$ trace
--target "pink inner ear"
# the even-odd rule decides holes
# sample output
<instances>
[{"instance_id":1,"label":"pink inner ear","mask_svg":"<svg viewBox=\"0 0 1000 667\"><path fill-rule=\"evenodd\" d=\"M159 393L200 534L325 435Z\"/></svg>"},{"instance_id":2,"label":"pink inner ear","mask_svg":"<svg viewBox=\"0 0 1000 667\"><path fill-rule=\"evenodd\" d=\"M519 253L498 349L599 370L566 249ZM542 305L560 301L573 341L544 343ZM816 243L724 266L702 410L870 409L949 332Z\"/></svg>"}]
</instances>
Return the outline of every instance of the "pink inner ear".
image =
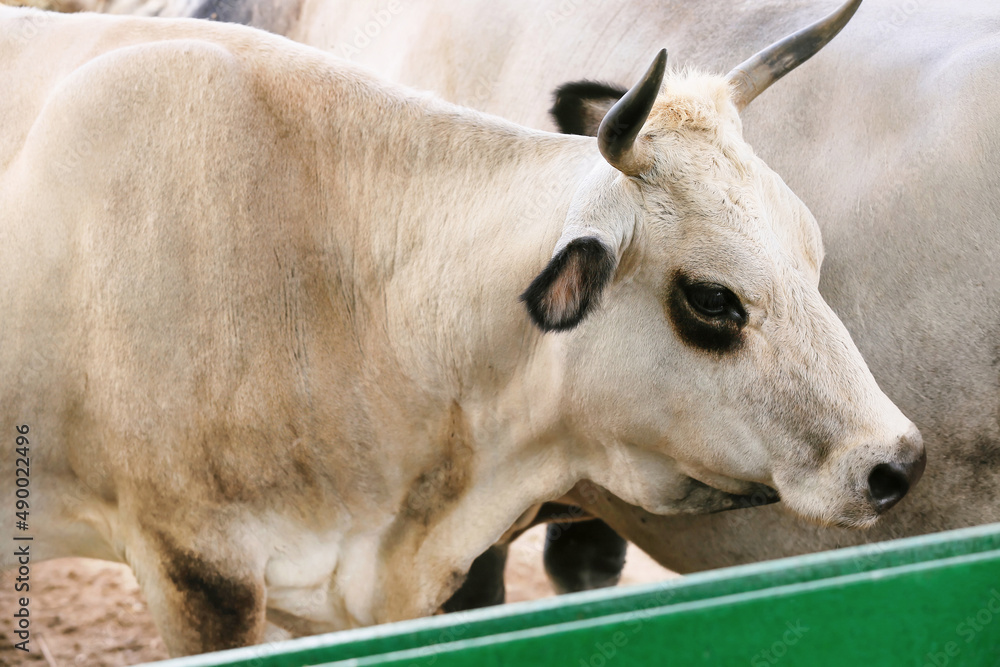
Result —
<instances>
[{"instance_id":1,"label":"pink inner ear","mask_svg":"<svg viewBox=\"0 0 1000 667\"><path fill-rule=\"evenodd\" d=\"M556 321L573 317L580 306L580 302L582 278L580 256L573 254L551 285L543 301L544 308L549 318Z\"/></svg>"}]
</instances>

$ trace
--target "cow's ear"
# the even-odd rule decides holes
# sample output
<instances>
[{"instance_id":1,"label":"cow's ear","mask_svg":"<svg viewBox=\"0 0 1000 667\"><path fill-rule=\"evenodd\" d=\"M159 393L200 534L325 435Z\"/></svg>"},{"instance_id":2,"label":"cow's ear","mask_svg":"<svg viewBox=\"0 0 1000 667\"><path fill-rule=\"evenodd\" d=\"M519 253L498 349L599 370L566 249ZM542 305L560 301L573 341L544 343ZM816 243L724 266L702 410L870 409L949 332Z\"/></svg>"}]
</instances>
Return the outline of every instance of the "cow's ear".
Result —
<instances>
[{"instance_id":1,"label":"cow's ear","mask_svg":"<svg viewBox=\"0 0 1000 667\"><path fill-rule=\"evenodd\" d=\"M596 136L601 122L613 105L626 93L627 89L611 84L583 80L563 84L555 91L555 102L550 112L561 133L591 136Z\"/></svg>"},{"instance_id":2,"label":"cow's ear","mask_svg":"<svg viewBox=\"0 0 1000 667\"><path fill-rule=\"evenodd\" d=\"M532 282L521 296L532 319L542 331L562 331L575 328L598 303L602 293L614 274L617 262L616 254L595 236L584 236L572 240L554 255L546 267Z\"/></svg>"}]
</instances>

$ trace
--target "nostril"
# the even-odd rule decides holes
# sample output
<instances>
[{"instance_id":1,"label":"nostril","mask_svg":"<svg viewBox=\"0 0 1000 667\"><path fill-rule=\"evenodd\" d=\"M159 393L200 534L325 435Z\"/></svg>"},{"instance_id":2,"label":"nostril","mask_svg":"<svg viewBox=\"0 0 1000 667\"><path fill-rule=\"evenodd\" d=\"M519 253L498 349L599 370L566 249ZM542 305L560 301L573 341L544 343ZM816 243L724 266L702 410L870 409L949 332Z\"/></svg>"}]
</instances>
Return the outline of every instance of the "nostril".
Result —
<instances>
[{"instance_id":1,"label":"nostril","mask_svg":"<svg viewBox=\"0 0 1000 667\"><path fill-rule=\"evenodd\" d=\"M903 465L896 463L883 463L875 466L869 475L868 480L869 491L876 509L880 513L885 512L899 502L907 493L911 484L911 478L918 477L922 470L922 465L918 473L916 463L910 465Z\"/></svg>"},{"instance_id":2,"label":"nostril","mask_svg":"<svg viewBox=\"0 0 1000 667\"><path fill-rule=\"evenodd\" d=\"M910 430L900 438L897 444L898 455L905 456L911 460L895 460L874 466L868 476L868 487L869 495L876 511L881 514L896 505L921 478L925 470L927 457L920 433L912 424Z\"/></svg>"}]
</instances>

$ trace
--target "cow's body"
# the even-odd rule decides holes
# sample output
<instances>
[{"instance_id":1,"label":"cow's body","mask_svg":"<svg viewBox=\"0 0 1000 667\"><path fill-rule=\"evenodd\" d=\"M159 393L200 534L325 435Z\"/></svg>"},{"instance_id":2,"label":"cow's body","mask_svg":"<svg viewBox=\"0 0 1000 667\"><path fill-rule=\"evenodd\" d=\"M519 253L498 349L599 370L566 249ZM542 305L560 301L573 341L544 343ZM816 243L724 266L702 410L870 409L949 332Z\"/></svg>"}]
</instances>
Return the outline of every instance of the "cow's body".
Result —
<instances>
[{"instance_id":1,"label":"cow's body","mask_svg":"<svg viewBox=\"0 0 1000 667\"><path fill-rule=\"evenodd\" d=\"M828 250L821 289L847 324L882 386L917 422L930 448L929 477L914 496L873 529L862 533L820 528L792 517L780 507L705 517L654 517L602 495L580 500L668 567L684 572L1000 520L1000 321L1000 93L994 73L1000 68L1000 15L994 2L903 2L866 0L848 28L819 55L752 104L743 116L747 137L817 214ZM562 2L401 2L389 21L375 27L389 4L311 0L290 10L290 36L364 63L394 80L438 92L447 98L539 128L554 128L549 112L553 91L567 81L589 79L627 85L651 49L667 46L676 65L721 69L832 8L833 4L791 0L765 3L671 0L588 3Z\"/></svg>"},{"instance_id":2,"label":"cow's body","mask_svg":"<svg viewBox=\"0 0 1000 667\"><path fill-rule=\"evenodd\" d=\"M3 133L0 148L0 331L1 419L6 430L25 424L31 450L31 520L35 559L74 554L128 561L173 654L259 642L267 619L302 634L430 614L457 588L474 557L505 536L528 509L588 478L654 513L712 510L770 484L797 512L829 524L868 526L919 478L925 459L917 430L878 388L846 332L817 291L822 248L816 224L805 207L745 144L727 80L709 75L664 77L662 52L635 91L645 111L600 140L534 131L388 84L316 50L247 28L202 22L57 15L0 10ZM13 480L14 456L2 458L0 474Z\"/></svg>"},{"instance_id":3,"label":"cow's body","mask_svg":"<svg viewBox=\"0 0 1000 667\"><path fill-rule=\"evenodd\" d=\"M552 338L536 334L516 297L551 251L561 230L524 214L526 192L557 196L594 157L591 141L568 141L550 158L511 160L537 133L501 124L493 155L477 156L505 185L483 193L503 214L481 217L455 188L476 173L466 158L449 160L450 145L495 127L477 116L449 125L453 107L380 87L363 74L331 68L326 55L245 30L199 22L174 24L3 12L3 49L2 254L2 422L13 447L15 423L30 427L33 555L37 559L74 554L124 560L134 568L171 650L180 652L253 642L268 612L305 633L430 614L458 583L472 558L498 539L528 506L569 486L556 450L517 451L501 443L550 422L554 406L522 389L548 384L551 366L520 364L525 347L542 352ZM405 194L423 158L432 160L438 177ZM425 141L399 145L417 129L414 118L426 118ZM511 235L509 251L469 253ZM196 637L176 616L180 607L203 628ZM483 282L467 280L472 256ZM13 455L0 464L13 484ZM38 54L60 52L57 65ZM456 131L434 132L435 121Z\"/></svg>"}]
</instances>

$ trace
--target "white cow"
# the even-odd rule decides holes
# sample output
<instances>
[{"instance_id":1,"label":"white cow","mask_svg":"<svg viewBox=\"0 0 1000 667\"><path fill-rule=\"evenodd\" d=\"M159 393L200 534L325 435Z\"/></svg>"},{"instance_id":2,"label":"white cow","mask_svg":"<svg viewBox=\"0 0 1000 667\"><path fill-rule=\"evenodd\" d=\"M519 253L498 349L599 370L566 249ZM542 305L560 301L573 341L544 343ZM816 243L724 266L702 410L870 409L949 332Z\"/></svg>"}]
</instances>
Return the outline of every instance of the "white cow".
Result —
<instances>
[{"instance_id":1,"label":"white cow","mask_svg":"<svg viewBox=\"0 0 1000 667\"><path fill-rule=\"evenodd\" d=\"M931 451L932 465L919 492L868 532L819 529L776 507L704 517L652 517L599 490L580 500L669 567L684 572L1000 520L1000 347L1000 161L1000 88L994 75L1000 66L1000 11L992 0L867 0L849 26L824 52L746 110L743 116L747 137L811 207L822 227L828 251L821 289L854 336L880 383L918 424ZM777 0L762 3L733 0L621 0L587 3L576 0L454 0L450 2L310 0L286 8L281 25L263 18L258 23L365 64L394 79L534 127L555 129L550 113L553 91L567 82L587 79L627 86L651 50L667 45L678 66L720 69L836 5L833 1ZM253 20L242 0L214 3L235 19ZM212 2L199 6L210 16Z\"/></svg>"},{"instance_id":2,"label":"white cow","mask_svg":"<svg viewBox=\"0 0 1000 667\"><path fill-rule=\"evenodd\" d=\"M254 29L199 21L56 14L0 8L0 261L0 337L0 421L11 442L22 433L31 463L0 458L0 478L13 483L16 467L30 466L30 550L34 560L73 554L123 560L133 567L171 653L190 653L258 642L268 619L302 634L431 614L457 588L474 557L502 538L528 509L588 479L654 514L684 508L694 477L730 495L774 487L791 510L820 523L869 526L920 477L925 459L918 430L879 389L844 327L818 294L821 236L809 211L743 141L737 109L754 96L742 76L664 75L665 52L607 117L598 140L531 130L386 83L327 54ZM15 533L12 512L4 512L1 532Z\"/></svg>"}]
</instances>

